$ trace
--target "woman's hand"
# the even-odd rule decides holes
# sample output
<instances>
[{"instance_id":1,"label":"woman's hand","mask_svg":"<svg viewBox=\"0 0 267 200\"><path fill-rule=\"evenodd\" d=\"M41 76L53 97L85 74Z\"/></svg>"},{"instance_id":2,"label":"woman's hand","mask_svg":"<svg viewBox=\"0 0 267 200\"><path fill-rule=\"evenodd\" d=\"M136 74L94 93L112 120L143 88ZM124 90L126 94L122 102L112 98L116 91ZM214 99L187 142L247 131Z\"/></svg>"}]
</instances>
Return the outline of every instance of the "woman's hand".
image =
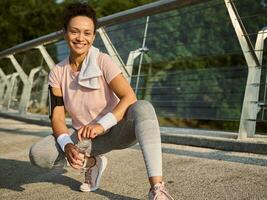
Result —
<instances>
[{"instance_id":1,"label":"woman's hand","mask_svg":"<svg viewBox=\"0 0 267 200\"><path fill-rule=\"evenodd\" d=\"M77 135L78 133L78 139L81 143L82 139L83 138L92 139L104 132L104 129L100 124L96 123L94 124L89 124L79 129Z\"/></svg>"},{"instance_id":2,"label":"woman's hand","mask_svg":"<svg viewBox=\"0 0 267 200\"><path fill-rule=\"evenodd\" d=\"M84 156L81 155L84 155L80 153L78 148L74 145L70 143L65 146L65 153L68 161L71 166L75 169L81 169L83 165L84 161Z\"/></svg>"}]
</instances>

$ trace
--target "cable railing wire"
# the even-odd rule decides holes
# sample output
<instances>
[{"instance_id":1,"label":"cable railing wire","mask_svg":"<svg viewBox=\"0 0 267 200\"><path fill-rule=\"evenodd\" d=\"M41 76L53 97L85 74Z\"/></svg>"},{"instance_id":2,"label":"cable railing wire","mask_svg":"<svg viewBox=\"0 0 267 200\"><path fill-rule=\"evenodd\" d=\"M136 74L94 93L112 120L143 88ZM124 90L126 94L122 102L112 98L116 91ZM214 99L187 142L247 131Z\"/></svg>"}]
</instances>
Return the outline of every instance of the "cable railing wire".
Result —
<instances>
[{"instance_id":1,"label":"cable railing wire","mask_svg":"<svg viewBox=\"0 0 267 200\"><path fill-rule=\"evenodd\" d=\"M196 12L202 11L206 9L215 7L215 6L220 5L224 6L224 3L220 2L219 3L214 6L214 5L206 6L203 8L193 10L189 12L190 11L184 12L180 12L173 15L164 17L160 17L159 19L152 18L150 23L156 23L160 21L166 20L177 17L184 16L186 14L190 14L190 15ZM114 31L122 30L125 28L111 29L111 31L107 25L108 32L110 33ZM137 24L136 25L140 26L140 27L145 25L146 24L145 20L145 16L144 18L144 22ZM165 13L161 13L158 15L167 14ZM168 11L171 12L176 10L170 10L172 11ZM150 17L155 17L156 15L152 16ZM123 26L125 24L119 24ZM129 23L131 22L127 22L125 23Z\"/></svg>"}]
</instances>

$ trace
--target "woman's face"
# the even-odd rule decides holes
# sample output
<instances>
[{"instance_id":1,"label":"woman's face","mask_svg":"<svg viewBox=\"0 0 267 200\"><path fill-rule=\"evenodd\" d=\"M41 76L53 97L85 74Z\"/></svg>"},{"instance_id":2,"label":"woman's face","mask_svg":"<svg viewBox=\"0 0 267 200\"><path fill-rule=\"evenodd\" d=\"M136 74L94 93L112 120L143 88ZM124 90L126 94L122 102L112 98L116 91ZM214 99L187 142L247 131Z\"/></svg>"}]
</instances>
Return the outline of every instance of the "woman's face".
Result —
<instances>
[{"instance_id":1,"label":"woman's face","mask_svg":"<svg viewBox=\"0 0 267 200\"><path fill-rule=\"evenodd\" d=\"M72 18L69 22L65 35L65 39L67 42L70 49L71 53L77 56L79 56L87 53L89 48L91 47L95 38L94 29L95 29L93 21L89 18L85 16L77 16Z\"/></svg>"}]
</instances>

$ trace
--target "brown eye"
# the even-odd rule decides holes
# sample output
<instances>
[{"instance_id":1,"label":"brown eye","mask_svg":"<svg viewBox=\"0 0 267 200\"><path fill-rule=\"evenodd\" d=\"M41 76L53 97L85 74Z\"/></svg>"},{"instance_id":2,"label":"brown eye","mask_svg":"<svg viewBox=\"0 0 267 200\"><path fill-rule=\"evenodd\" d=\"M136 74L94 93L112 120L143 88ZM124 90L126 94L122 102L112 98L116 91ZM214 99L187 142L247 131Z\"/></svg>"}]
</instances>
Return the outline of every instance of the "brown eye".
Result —
<instances>
[{"instance_id":1,"label":"brown eye","mask_svg":"<svg viewBox=\"0 0 267 200\"><path fill-rule=\"evenodd\" d=\"M85 35L88 36L93 35L89 32L86 32Z\"/></svg>"},{"instance_id":2,"label":"brown eye","mask_svg":"<svg viewBox=\"0 0 267 200\"><path fill-rule=\"evenodd\" d=\"M77 34L79 32L76 30L72 29L68 31L70 32L68 33L73 34Z\"/></svg>"}]
</instances>

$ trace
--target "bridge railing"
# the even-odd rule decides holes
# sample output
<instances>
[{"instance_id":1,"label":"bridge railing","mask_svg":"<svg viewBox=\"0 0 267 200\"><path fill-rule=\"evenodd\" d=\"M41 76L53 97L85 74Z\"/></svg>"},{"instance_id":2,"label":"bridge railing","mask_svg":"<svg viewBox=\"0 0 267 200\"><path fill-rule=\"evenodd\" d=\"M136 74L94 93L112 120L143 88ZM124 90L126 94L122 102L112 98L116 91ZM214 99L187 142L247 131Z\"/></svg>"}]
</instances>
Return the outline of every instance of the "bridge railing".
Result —
<instances>
[{"instance_id":1,"label":"bridge railing","mask_svg":"<svg viewBox=\"0 0 267 200\"><path fill-rule=\"evenodd\" d=\"M191 1L182 0L178 1L160 1L99 19L101 25L94 45L102 51L109 53L122 68L136 93L139 99L146 99L152 102L158 114L161 125L198 127L238 131L240 138L253 136L257 130L262 131L266 125L266 56L264 49L264 37L261 41L263 45L256 48L257 35L264 36L265 32L259 32L267 25L266 5L263 1L259 2L246 0L225 1L219 0L199 0ZM26 111L42 113L46 114L47 94L47 75L53 64L68 56L68 50L65 42L62 37L62 31L58 31L0 52L0 65L4 75L1 75L0 95L2 109L16 109L23 115ZM251 74L251 70L256 68L257 72ZM25 98L26 94L30 94L29 99ZM256 52L262 52L261 56Z\"/></svg>"}]
</instances>

